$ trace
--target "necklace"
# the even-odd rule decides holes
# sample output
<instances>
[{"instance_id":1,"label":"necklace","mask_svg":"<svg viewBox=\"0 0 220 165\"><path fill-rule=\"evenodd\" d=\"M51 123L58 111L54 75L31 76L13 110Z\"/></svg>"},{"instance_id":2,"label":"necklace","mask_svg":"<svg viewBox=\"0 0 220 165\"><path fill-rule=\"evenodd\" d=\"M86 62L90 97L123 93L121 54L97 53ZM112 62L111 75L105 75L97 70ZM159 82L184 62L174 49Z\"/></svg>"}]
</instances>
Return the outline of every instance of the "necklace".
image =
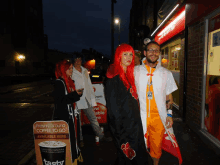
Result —
<instances>
[{"instance_id":1,"label":"necklace","mask_svg":"<svg viewBox=\"0 0 220 165\"><path fill-rule=\"evenodd\" d=\"M148 85L148 89L149 89L147 93L147 97L149 101L148 113L148 117L150 117L150 102L153 98L153 94L151 90L150 89L151 85L153 84L152 80L152 76L153 74L151 72L151 66L150 68L150 76L147 83Z\"/></svg>"}]
</instances>

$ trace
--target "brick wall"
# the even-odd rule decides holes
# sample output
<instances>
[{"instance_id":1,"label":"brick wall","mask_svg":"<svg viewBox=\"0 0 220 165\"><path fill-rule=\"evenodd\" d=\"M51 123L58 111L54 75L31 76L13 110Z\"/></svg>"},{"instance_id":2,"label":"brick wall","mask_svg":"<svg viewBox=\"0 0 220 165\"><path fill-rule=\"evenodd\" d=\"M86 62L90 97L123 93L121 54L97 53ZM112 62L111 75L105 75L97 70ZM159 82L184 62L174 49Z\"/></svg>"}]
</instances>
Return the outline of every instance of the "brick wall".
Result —
<instances>
[{"instance_id":1,"label":"brick wall","mask_svg":"<svg viewBox=\"0 0 220 165\"><path fill-rule=\"evenodd\" d=\"M181 52L179 57L180 67L180 79L179 83L180 81L179 86L179 111L182 116L183 114L183 104L184 88L183 90L184 84L184 65L185 49L185 40L183 39L181 39Z\"/></svg>"},{"instance_id":2,"label":"brick wall","mask_svg":"<svg viewBox=\"0 0 220 165\"><path fill-rule=\"evenodd\" d=\"M201 19L201 20L197 22L190 26L189 25L188 34L188 51L187 72L187 87L186 108L186 122L189 124L199 128L201 127L201 118L202 94L202 82L203 70L204 64L203 66L204 56L204 19Z\"/></svg>"}]
</instances>

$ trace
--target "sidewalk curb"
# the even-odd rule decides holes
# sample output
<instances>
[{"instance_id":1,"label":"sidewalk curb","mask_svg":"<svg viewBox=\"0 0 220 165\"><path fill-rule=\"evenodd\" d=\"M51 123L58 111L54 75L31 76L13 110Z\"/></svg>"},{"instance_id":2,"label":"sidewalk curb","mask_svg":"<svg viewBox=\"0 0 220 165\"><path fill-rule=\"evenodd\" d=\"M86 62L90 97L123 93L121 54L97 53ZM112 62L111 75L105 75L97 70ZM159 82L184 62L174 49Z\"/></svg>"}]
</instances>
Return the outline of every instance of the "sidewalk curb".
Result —
<instances>
[{"instance_id":1,"label":"sidewalk curb","mask_svg":"<svg viewBox=\"0 0 220 165\"><path fill-rule=\"evenodd\" d=\"M22 158L23 159L19 161L18 165L25 165L27 162L28 164L28 162L35 154L35 149L32 149L27 155Z\"/></svg>"}]
</instances>

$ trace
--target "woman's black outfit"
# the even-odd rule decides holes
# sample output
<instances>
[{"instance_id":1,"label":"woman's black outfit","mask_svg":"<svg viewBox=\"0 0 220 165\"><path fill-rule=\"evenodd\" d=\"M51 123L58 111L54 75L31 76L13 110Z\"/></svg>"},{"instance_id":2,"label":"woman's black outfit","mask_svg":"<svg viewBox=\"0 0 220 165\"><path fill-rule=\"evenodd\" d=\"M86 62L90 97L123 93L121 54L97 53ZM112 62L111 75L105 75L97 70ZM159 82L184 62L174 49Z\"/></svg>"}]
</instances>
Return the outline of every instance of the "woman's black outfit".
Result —
<instances>
[{"instance_id":1,"label":"woman's black outfit","mask_svg":"<svg viewBox=\"0 0 220 165\"><path fill-rule=\"evenodd\" d=\"M146 165L148 156L145 146L144 137L141 120L138 101L132 96L132 90L126 88L121 80L118 75L107 80L105 91L106 98L107 112L109 128L114 138L116 147L118 151L118 157L115 164L122 165Z\"/></svg>"},{"instance_id":2,"label":"woman's black outfit","mask_svg":"<svg viewBox=\"0 0 220 165\"><path fill-rule=\"evenodd\" d=\"M74 112L73 103L79 100L80 100L80 96L76 91L69 93L67 91L65 81L61 78L60 78L55 81L54 92L55 109L54 112L54 120L62 120L66 121L69 125L70 142L71 144L72 161L74 161L77 157L78 159L79 153L78 145L79 143L79 125L80 127L79 120L79 115L75 113ZM76 122L77 124L77 131L75 128ZM73 113L73 116L70 115L70 113ZM75 115L76 117L76 118L74 117ZM68 107L69 105L69 109Z\"/></svg>"}]
</instances>

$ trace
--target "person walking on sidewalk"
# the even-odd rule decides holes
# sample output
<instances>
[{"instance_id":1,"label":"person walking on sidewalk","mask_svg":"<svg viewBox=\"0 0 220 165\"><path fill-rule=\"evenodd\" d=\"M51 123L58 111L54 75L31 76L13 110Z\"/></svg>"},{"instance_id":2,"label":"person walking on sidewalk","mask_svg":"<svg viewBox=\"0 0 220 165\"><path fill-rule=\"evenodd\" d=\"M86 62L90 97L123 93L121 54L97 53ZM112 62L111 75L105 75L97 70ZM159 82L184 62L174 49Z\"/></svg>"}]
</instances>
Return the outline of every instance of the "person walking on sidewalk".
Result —
<instances>
[{"instance_id":1,"label":"person walking on sidewalk","mask_svg":"<svg viewBox=\"0 0 220 165\"><path fill-rule=\"evenodd\" d=\"M122 44L117 47L114 58L114 62L108 69L106 75L108 79L106 83L105 91L107 111L108 120L109 128L114 138L115 143L117 150L117 158L115 164L118 165L146 165L148 162L148 154L147 154L144 142L144 137L139 108L138 98L135 85L134 78L134 50L130 45L126 44Z\"/></svg>"},{"instance_id":2,"label":"person walking on sidewalk","mask_svg":"<svg viewBox=\"0 0 220 165\"><path fill-rule=\"evenodd\" d=\"M150 155L153 159L154 165L159 165L159 160L162 154L163 144L164 140L166 134L168 139L171 141L173 145L175 153L172 153L179 157L179 161L181 165L182 160L181 156L173 131L172 125L173 123L171 106L172 104L172 94L177 88L176 84L173 77L172 73L166 69L162 67L158 61L160 53L160 46L156 41L151 41L146 45L146 49L144 52L145 57L142 61L142 65L136 66L134 73L135 77L135 81L139 98L141 115L146 146L147 149L150 149ZM169 102L166 109L166 99ZM167 112L167 108L169 109ZM169 149L165 151L169 151Z\"/></svg>"},{"instance_id":3,"label":"person walking on sidewalk","mask_svg":"<svg viewBox=\"0 0 220 165\"><path fill-rule=\"evenodd\" d=\"M63 120L67 122L69 126L70 138L71 145L72 161L75 162L73 161L79 157L79 155L80 151L78 147L79 141L79 137L77 136L79 133L79 115L75 112L74 111L75 106L75 102L79 100L82 95L82 89L75 90L75 87L74 83L71 78L73 69L73 65L69 62L65 60L56 64L55 75L56 75L56 79L54 89L54 96L55 108L53 118L55 120Z\"/></svg>"},{"instance_id":4,"label":"person walking on sidewalk","mask_svg":"<svg viewBox=\"0 0 220 165\"><path fill-rule=\"evenodd\" d=\"M76 102L76 107L79 112L79 113L81 117L81 109L85 113L90 122L93 129L96 135L97 136L98 136L100 141L110 141L112 140L111 137L105 137L98 122L94 112L93 107L97 105L96 103L94 90L92 86L92 85L87 69L82 66L82 61L81 56L77 56L74 60L74 65L73 69L72 78L75 82L76 89L84 88L84 91L82 96L79 101ZM83 146L84 145L83 143L82 128L80 128L80 138L81 144L79 145Z\"/></svg>"}]
</instances>

